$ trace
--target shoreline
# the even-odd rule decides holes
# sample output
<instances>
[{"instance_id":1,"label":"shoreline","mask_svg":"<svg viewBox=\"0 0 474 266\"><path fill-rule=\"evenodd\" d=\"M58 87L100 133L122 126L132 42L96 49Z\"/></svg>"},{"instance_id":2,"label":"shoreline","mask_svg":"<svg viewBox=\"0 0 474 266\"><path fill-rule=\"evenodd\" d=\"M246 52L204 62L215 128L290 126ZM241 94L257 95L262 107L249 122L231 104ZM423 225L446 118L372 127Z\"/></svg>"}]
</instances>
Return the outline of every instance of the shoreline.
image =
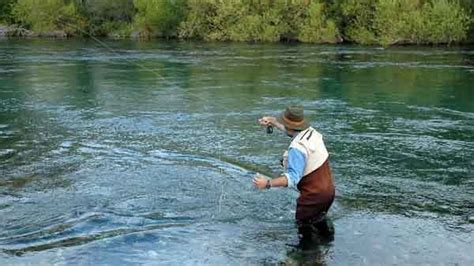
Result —
<instances>
[{"instance_id":1,"label":"shoreline","mask_svg":"<svg viewBox=\"0 0 474 266\"><path fill-rule=\"evenodd\" d=\"M49 39L53 40L76 39L95 39L116 41L125 40L129 40L139 42L147 42L159 40L183 42L192 42L194 41L206 43L237 43L260 44L296 44L319 45L356 45L370 47L376 46L379 47L431 47L435 48L446 47L455 47L474 46L474 39L469 39L463 42L451 43L438 43L434 44L426 43L413 43L400 41L393 44L386 45L378 44L363 44L355 42L347 41L343 39L339 42L332 43L324 42L304 42L294 39L281 40L272 42L273 41L240 41L236 40L222 41L217 41L215 40L209 41L201 39L181 38L168 38L156 36L148 38L133 37L135 34L125 37L114 36L111 34L108 36L95 36L91 35L87 36L77 36L69 35L64 31L61 30L45 32L36 32L20 27L13 25L0 24L0 40L7 39Z\"/></svg>"}]
</instances>

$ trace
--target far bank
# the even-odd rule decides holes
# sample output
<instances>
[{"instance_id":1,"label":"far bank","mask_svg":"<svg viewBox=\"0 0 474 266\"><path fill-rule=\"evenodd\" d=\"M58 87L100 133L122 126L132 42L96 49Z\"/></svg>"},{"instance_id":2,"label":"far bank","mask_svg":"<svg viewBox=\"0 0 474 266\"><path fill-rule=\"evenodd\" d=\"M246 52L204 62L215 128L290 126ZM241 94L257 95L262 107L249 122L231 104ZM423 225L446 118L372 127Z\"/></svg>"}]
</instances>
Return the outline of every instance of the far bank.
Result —
<instances>
[{"instance_id":1,"label":"far bank","mask_svg":"<svg viewBox=\"0 0 474 266\"><path fill-rule=\"evenodd\" d=\"M0 3L0 26L0 37L42 37L57 38L80 37L104 37L114 39L153 39L157 38L170 39L214 41L265 42L294 42L326 44L352 43L356 44L389 46L394 45L444 45L472 43L474 39L473 14L474 2L467 0L423 0L408 1L404 0L326 1L265 1L165 0L112 0L95 1L79 0L75 1L57 0L46 1L24 0L7 0Z\"/></svg>"}]
</instances>

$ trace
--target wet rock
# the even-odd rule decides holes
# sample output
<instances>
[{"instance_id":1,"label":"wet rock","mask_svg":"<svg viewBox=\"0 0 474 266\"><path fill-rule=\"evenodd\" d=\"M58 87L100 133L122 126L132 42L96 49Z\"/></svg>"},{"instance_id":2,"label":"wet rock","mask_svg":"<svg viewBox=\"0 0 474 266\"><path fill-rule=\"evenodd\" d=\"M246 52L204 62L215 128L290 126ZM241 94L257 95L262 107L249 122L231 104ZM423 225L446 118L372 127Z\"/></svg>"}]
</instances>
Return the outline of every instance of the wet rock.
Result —
<instances>
[{"instance_id":1,"label":"wet rock","mask_svg":"<svg viewBox=\"0 0 474 266\"><path fill-rule=\"evenodd\" d=\"M27 38L32 37L36 37L37 35L36 33L15 25L0 25L0 38L17 37L23 37Z\"/></svg>"},{"instance_id":2,"label":"wet rock","mask_svg":"<svg viewBox=\"0 0 474 266\"><path fill-rule=\"evenodd\" d=\"M57 31L45 32L37 33L26 29L16 25L0 25L0 38L17 37L29 38L36 37L57 38L66 38L68 37L66 32L64 31Z\"/></svg>"},{"instance_id":3,"label":"wet rock","mask_svg":"<svg viewBox=\"0 0 474 266\"><path fill-rule=\"evenodd\" d=\"M140 39L141 35L139 31L133 31L130 36L131 38L136 39Z\"/></svg>"},{"instance_id":4,"label":"wet rock","mask_svg":"<svg viewBox=\"0 0 474 266\"><path fill-rule=\"evenodd\" d=\"M9 28L9 27L4 25L0 25L0 38L3 38L8 36Z\"/></svg>"},{"instance_id":5,"label":"wet rock","mask_svg":"<svg viewBox=\"0 0 474 266\"><path fill-rule=\"evenodd\" d=\"M468 217L468 222L470 223L474 223L474 215L472 215Z\"/></svg>"},{"instance_id":6,"label":"wet rock","mask_svg":"<svg viewBox=\"0 0 474 266\"><path fill-rule=\"evenodd\" d=\"M64 31L52 31L50 32L45 32L39 33L39 37L54 38L67 38L68 36L66 32Z\"/></svg>"},{"instance_id":7,"label":"wet rock","mask_svg":"<svg viewBox=\"0 0 474 266\"><path fill-rule=\"evenodd\" d=\"M13 156L16 152L15 150L11 149L0 149L0 158L8 158Z\"/></svg>"}]
</instances>

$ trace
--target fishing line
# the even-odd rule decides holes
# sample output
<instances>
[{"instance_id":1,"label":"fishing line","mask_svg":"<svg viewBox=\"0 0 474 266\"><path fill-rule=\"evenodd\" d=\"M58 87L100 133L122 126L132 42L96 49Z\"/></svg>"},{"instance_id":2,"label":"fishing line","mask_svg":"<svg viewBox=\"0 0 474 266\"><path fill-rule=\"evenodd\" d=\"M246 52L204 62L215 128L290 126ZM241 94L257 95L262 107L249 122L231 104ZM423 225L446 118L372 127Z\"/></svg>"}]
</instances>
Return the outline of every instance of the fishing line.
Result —
<instances>
[{"instance_id":1,"label":"fishing line","mask_svg":"<svg viewBox=\"0 0 474 266\"><path fill-rule=\"evenodd\" d=\"M54 18L51 15L51 18L59 24L63 26L67 26L79 32L93 40L97 44L101 47L104 48L112 54L118 57L122 57L122 54L118 52L113 48L103 41L98 38L94 36L89 32L73 24L68 22L64 17ZM138 63L127 58L121 58L130 65L133 65L141 69L152 73L155 77L164 82L167 82L167 79L162 75L156 71L140 63ZM223 201L225 197L224 186L224 182L221 188L221 192L218 199L219 207L219 213L221 210L221 206ZM24 94L30 97L34 96L39 99L43 98L39 93L23 91ZM223 159L221 155L217 155L219 161L230 163L233 164L232 160L228 158ZM199 96L195 93L188 91L187 93L201 100L205 101L204 97ZM252 172L257 172L254 167L250 167L251 169L245 169L248 171ZM268 127L267 131L270 135L272 131L273 133L273 128ZM206 154L206 152L197 151L201 154ZM214 155L207 154L210 157L217 157ZM242 163L235 164L242 167ZM247 165L244 169L250 166ZM260 172L267 172L265 171L257 171Z\"/></svg>"}]
</instances>

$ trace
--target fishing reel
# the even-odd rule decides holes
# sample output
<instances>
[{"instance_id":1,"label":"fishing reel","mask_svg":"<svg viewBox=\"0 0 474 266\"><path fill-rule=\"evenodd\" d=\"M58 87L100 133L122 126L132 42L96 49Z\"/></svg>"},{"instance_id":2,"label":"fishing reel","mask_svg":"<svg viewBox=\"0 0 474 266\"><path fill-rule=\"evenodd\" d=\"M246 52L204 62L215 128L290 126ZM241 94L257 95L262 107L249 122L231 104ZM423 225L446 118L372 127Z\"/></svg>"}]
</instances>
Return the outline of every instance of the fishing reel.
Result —
<instances>
[{"instance_id":1,"label":"fishing reel","mask_svg":"<svg viewBox=\"0 0 474 266\"><path fill-rule=\"evenodd\" d=\"M272 134L273 132L273 126L269 125L271 126L267 126L266 131L267 134Z\"/></svg>"}]
</instances>

